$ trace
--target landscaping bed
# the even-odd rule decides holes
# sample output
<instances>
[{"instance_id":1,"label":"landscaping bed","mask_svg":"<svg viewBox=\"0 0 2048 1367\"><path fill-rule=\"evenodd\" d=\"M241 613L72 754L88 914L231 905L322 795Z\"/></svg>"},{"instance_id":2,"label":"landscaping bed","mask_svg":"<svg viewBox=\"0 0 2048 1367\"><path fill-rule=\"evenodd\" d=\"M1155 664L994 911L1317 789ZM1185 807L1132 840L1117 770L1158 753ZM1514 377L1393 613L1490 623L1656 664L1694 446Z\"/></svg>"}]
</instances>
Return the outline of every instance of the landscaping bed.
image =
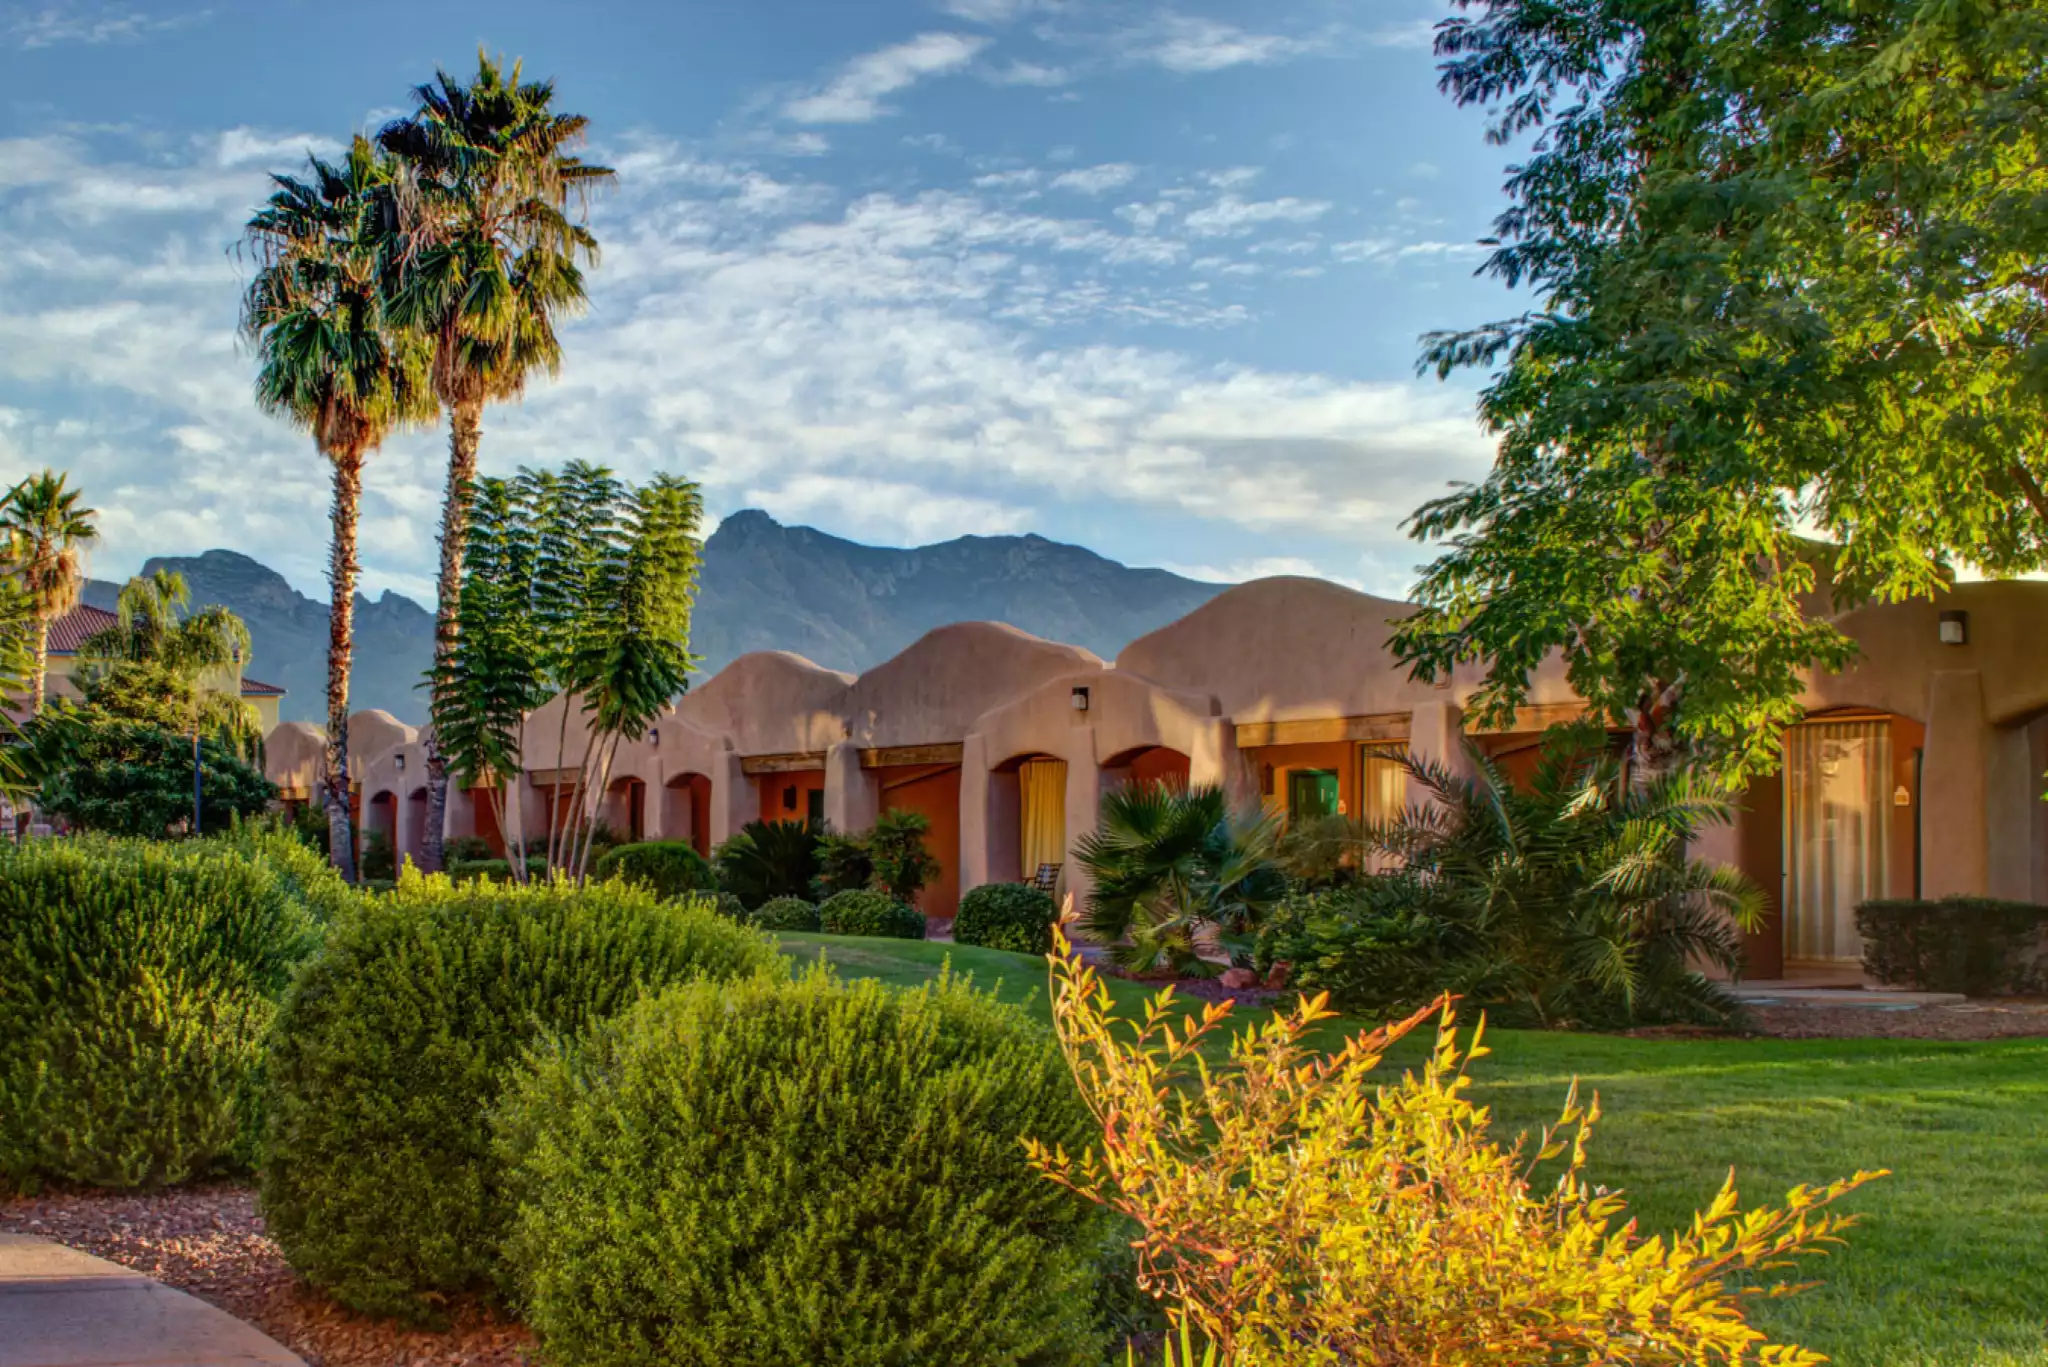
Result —
<instances>
[{"instance_id":1,"label":"landscaping bed","mask_svg":"<svg viewBox=\"0 0 2048 1367\"><path fill-rule=\"evenodd\" d=\"M354 1314L301 1284L265 1231L251 1187L216 1183L138 1195L85 1190L0 1200L0 1231L32 1235L77 1248L155 1278L251 1323L304 1358L309 1367L518 1367L527 1362L532 1338L521 1326L481 1311L456 1311L448 1331L430 1331Z\"/></svg>"}]
</instances>

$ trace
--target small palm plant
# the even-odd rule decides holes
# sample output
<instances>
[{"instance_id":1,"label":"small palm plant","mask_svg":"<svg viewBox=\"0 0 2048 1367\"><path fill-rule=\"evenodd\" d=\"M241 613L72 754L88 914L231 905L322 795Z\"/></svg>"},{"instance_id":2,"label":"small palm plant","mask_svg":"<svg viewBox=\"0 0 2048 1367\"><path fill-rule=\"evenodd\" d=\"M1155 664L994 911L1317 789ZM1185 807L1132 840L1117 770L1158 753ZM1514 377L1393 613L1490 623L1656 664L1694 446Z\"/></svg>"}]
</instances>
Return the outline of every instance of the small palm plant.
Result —
<instances>
[{"instance_id":1,"label":"small palm plant","mask_svg":"<svg viewBox=\"0 0 2048 1367\"><path fill-rule=\"evenodd\" d=\"M750 821L716 850L714 860L722 889L736 896L750 912L777 898L808 898L818 871L819 833L812 823L793 821Z\"/></svg>"},{"instance_id":2,"label":"small palm plant","mask_svg":"<svg viewBox=\"0 0 2048 1367\"><path fill-rule=\"evenodd\" d=\"M1076 856L1095 884L1079 928L1088 939L1108 947L1113 961L1135 972L1153 972L1165 967L1183 975L1206 976L1215 970L1198 953L1197 936L1210 932L1235 964L1248 962L1255 933L1266 912L1287 894L1287 882L1276 862L1279 819L1259 809L1233 807L1220 787L1135 783L1110 792L1102 801L1098 826L1077 844Z\"/></svg>"},{"instance_id":3,"label":"small palm plant","mask_svg":"<svg viewBox=\"0 0 2048 1367\"><path fill-rule=\"evenodd\" d=\"M1492 1008L1497 1016L1540 1024L1629 1024L1648 1019L1726 1021L1739 1009L1730 994L1696 967L1704 963L1736 976L1743 964L1743 933L1761 929L1766 905L1762 891L1735 867L1690 858L1686 849L1707 827L1731 819L1734 805L1725 791L1684 770L1633 783L1598 727L1557 727L1547 736L1532 777L1520 789L1475 746L1469 752L1475 776L1457 776L1439 763L1405 760L1413 785L1430 799L1365 832L1367 845L1400 861L1400 871L1380 876L1376 907L1419 914L1435 924L1441 988Z\"/></svg>"},{"instance_id":4,"label":"small palm plant","mask_svg":"<svg viewBox=\"0 0 2048 1367\"><path fill-rule=\"evenodd\" d=\"M29 683L31 716L41 711L45 701L49 632L51 624L77 604L85 579L84 553L97 541L96 510L80 506L81 492L67 486L67 477L47 469L16 484L0 504L0 539L4 539L7 567L28 599L31 615L28 642L32 658Z\"/></svg>"}]
</instances>

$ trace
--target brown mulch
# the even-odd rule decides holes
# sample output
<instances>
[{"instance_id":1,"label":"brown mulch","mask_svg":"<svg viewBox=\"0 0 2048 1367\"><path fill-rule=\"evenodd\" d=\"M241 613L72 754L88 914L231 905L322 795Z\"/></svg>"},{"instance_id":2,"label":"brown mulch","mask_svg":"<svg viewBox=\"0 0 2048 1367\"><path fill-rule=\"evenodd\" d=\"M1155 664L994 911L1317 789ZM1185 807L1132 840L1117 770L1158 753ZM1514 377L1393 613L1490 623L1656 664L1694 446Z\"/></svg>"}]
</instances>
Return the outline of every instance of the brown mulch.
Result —
<instances>
[{"instance_id":1,"label":"brown mulch","mask_svg":"<svg viewBox=\"0 0 2048 1367\"><path fill-rule=\"evenodd\" d=\"M1898 1038L1953 1041L1970 1041L2026 1037L2048 1037L2048 1001L2036 999L1982 999L1955 1005L1931 1005L1900 1009L1825 1006L1755 1006L1749 1012L1758 1033L1787 1038Z\"/></svg>"},{"instance_id":2,"label":"brown mulch","mask_svg":"<svg viewBox=\"0 0 2048 1367\"><path fill-rule=\"evenodd\" d=\"M447 1331L424 1330L353 1314L299 1282L263 1229L250 1188L222 1183L146 1194L79 1191L0 1199L0 1231L44 1237L144 1273L251 1323L302 1357L310 1367L524 1367L533 1339L522 1326L478 1308L459 1311Z\"/></svg>"}]
</instances>

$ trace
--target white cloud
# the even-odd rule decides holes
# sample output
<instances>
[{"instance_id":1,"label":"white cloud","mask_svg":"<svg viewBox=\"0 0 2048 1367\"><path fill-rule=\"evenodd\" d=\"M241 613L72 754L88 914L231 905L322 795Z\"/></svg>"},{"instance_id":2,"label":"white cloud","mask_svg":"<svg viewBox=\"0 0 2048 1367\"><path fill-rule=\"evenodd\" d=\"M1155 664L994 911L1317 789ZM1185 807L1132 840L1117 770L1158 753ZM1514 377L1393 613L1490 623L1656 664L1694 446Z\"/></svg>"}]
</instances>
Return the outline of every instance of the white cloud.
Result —
<instances>
[{"instance_id":1,"label":"white cloud","mask_svg":"<svg viewBox=\"0 0 2048 1367\"><path fill-rule=\"evenodd\" d=\"M329 137L307 134L276 135L241 126L221 134L215 143L214 163L222 168L255 165L272 170L296 168L310 153L331 159L343 150L341 145Z\"/></svg>"},{"instance_id":2,"label":"white cloud","mask_svg":"<svg viewBox=\"0 0 2048 1367\"><path fill-rule=\"evenodd\" d=\"M0 7L0 36L16 47L30 50L70 43L91 45L140 39L152 33L176 29L205 21L211 14L205 10L170 16L152 15L137 9L89 3L64 2L39 5L17 4Z\"/></svg>"},{"instance_id":3,"label":"white cloud","mask_svg":"<svg viewBox=\"0 0 2048 1367\"><path fill-rule=\"evenodd\" d=\"M1213 72L1240 65L1266 65L1325 49L1327 40L1290 37L1277 34L1257 33L1209 18L1169 13L1125 35L1123 45L1127 59L1149 62L1175 72L1194 74Z\"/></svg>"},{"instance_id":4,"label":"white cloud","mask_svg":"<svg viewBox=\"0 0 2048 1367\"><path fill-rule=\"evenodd\" d=\"M1211 583L1242 583L1257 579L1285 576L1324 578L1364 592L1366 585L1356 578L1327 573L1311 560L1293 556L1251 557L1222 564L1190 564L1168 563L1159 567L1185 577Z\"/></svg>"},{"instance_id":5,"label":"white cloud","mask_svg":"<svg viewBox=\"0 0 2048 1367\"><path fill-rule=\"evenodd\" d=\"M1128 163L1110 163L1063 172L1051 181L1053 189L1065 189L1088 195L1102 194L1129 184L1137 175L1137 167Z\"/></svg>"},{"instance_id":6,"label":"white cloud","mask_svg":"<svg viewBox=\"0 0 2048 1367\"><path fill-rule=\"evenodd\" d=\"M988 79L998 85L1052 88L1067 84L1075 78L1075 73L1069 69L1020 60L1016 60L988 71Z\"/></svg>"},{"instance_id":7,"label":"white cloud","mask_svg":"<svg viewBox=\"0 0 2048 1367\"><path fill-rule=\"evenodd\" d=\"M1389 264L1424 258L1447 260L1476 260L1485 256L1490 249L1478 243L1431 240L1406 241L1384 236L1375 238L1338 242L1331 245L1331 254L1338 262L1351 263Z\"/></svg>"},{"instance_id":8,"label":"white cloud","mask_svg":"<svg viewBox=\"0 0 2048 1367\"><path fill-rule=\"evenodd\" d=\"M743 497L748 505L761 507L783 521L826 520L841 531L865 539L905 545L923 544L965 535L999 535L1020 532L1031 526L1031 510L976 497L938 493L922 485L853 476L808 472L778 483L746 489Z\"/></svg>"},{"instance_id":9,"label":"white cloud","mask_svg":"<svg viewBox=\"0 0 2048 1367\"><path fill-rule=\"evenodd\" d=\"M881 100L926 78L958 71L969 65L989 41L984 37L934 31L853 59L830 83L815 93L789 101L783 108L788 117L800 123L864 123L890 112Z\"/></svg>"},{"instance_id":10,"label":"white cloud","mask_svg":"<svg viewBox=\"0 0 2048 1367\"><path fill-rule=\"evenodd\" d=\"M1261 225L1273 223L1302 223L1316 221L1331 209L1329 202L1288 197L1266 201L1248 201L1234 194L1226 194L1211 204L1189 212L1184 221L1189 232L1199 237L1241 236Z\"/></svg>"}]
</instances>

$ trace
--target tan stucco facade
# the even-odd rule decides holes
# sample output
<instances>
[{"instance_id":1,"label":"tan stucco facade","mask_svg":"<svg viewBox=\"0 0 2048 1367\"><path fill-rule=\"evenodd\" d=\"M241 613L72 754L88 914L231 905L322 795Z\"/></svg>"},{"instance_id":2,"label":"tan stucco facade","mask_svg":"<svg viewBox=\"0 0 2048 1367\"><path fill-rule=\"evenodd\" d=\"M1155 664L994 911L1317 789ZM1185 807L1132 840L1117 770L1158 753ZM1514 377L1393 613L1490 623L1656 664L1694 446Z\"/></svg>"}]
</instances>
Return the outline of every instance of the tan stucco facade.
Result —
<instances>
[{"instance_id":1,"label":"tan stucco facade","mask_svg":"<svg viewBox=\"0 0 2048 1367\"><path fill-rule=\"evenodd\" d=\"M1070 850L1094 823L1101 794L1118 783L1161 777L1224 785L1241 798L1285 806L1291 774L1310 774L1351 812L1369 799L1366 761L1392 748L1462 766L1466 705L1482 676L1467 666L1439 685L1414 681L1393 660L1387 637L1408 606L1309 578L1275 578L1244 584L1128 646L1114 662L995 623L943 626L857 678L779 651L745 655L683 697L644 739L621 745L603 801L606 820L650 838L690 839L707 851L751 819L819 814L837 829L859 829L893 806L933 815L934 851L949 871L925 909L950 916L959 894L983 882L1021 878L1019 774L1034 761L1063 761L1064 887L1086 895ZM1847 719L1886 740L1888 809L1868 814L1888 835L1872 893L1976 893L2048 901L2048 805L2040 802L2048 746L2048 583L1962 585L1939 602L1863 607L1836 619L1864 648L1855 668L1811 680L1805 701L1816 724ZM352 725L367 822L387 821L401 850L415 852L424 811L424 757L417 735L389 719ZM520 796L529 834L542 828L551 793L579 767L587 740L577 709L557 698L529 719ZM1706 843L1774 890L1784 875L1785 779L1752 789L1741 820ZM1480 738L1502 755L1582 710L1555 661L1543 669L1514 728ZM304 783L313 740L283 727L273 745L273 777ZM471 794L450 795L449 834L482 833ZM1943 644L1942 613L1967 613L1966 641Z\"/></svg>"}]
</instances>

